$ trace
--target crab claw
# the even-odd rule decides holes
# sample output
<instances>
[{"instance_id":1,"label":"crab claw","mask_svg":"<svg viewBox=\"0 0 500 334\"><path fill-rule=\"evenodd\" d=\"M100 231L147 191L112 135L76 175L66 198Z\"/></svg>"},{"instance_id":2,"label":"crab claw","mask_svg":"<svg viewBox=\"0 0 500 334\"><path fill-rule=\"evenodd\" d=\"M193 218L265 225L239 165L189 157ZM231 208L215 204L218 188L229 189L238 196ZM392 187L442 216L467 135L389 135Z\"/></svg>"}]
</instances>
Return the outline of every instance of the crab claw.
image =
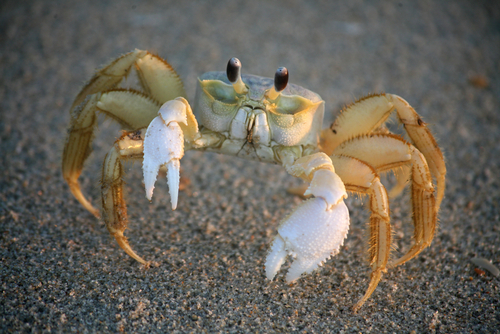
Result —
<instances>
[{"instance_id":1,"label":"crab claw","mask_svg":"<svg viewBox=\"0 0 500 334\"><path fill-rule=\"evenodd\" d=\"M321 198L313 198L304 202L290 215L281 223L266 260L266 275L269 280L273 279L288 255L294 258L286 277L288 284L299 278L302 273L310 273L332 256L337 254L347 235L349 227L349 212L343 200L328 210L326 201Z\"/></svg>"},{"instance_id":2,"label":"crab claw","mask_svg":"<svg viewBox=\"0 0 500 334\"><path fill-rule=\"evenodd\" d=\"M184 154L184 134L178 122L187 124L186 115L185 104L177 100L172 100L165 103L160 109L157 117L149 125L145 136L144 143L143 173L147 199L151 201L158 172L161 166L167 166L167 178L171 199L172 209L175 210L177 205L179 182L180 160Z\"/></svg>"}]
</instances>

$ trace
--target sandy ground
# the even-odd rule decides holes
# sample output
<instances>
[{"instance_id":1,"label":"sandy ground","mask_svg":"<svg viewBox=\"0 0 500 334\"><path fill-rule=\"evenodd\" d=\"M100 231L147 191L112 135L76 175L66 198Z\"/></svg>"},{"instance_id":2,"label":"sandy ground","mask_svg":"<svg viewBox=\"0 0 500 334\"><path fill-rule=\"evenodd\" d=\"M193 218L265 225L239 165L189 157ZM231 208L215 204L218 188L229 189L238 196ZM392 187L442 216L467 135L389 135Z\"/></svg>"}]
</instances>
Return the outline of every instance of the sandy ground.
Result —
<instances>
[{"instance_id":1,"label":"sandy ground","mask_svg":"<svg viewBox=\"0 0 500 334\"><path fill-rule=\"evenodd\" d=\"M500 331L499 278L471 263L473 257L485 258L500 267L500 4L493 1L363 1L335 2L263 1L130 1L111 2L103 1L2 1L0 16L0 159L2 171L0 175L0 332L301 332L314 333L389 332L458 332L491 333ZM158 185L152 205L144 198L140 164L126 165L130 226L127 234L135 250L153 263L148 269L125 256L100 222L75 201L61 176L60 159L69 119L68 109L82 85L100 65L135 48L147 49L166 57L184 80L189 98L194 97L197 74L212 70L224 70L230 56L240 57L244 72L271 77L278 66L288 66L290 81L318 92L326 102L328 124L343 106L370 92L391 92L407 98L429 125L447 157L447 194L441 208L439 229L431 246L408 264L389 270L371 298L357 314L352 314L351 306L363 295L368 283L369 271L363 250L365 245L366 204L353 196L347 201L351 214L351 231L341 252L319 270L290 286L284 282L285 267L274 282L265 280L264 259L279 222L301 200L285 192L288 187L301 184L279 167L210 153L188 152L182 161L182 176L191 183L180 194L179 209L172 213L165 183ZM101 161L120 129L105 121L94 143L95 150L81 178L83 190L98 204ZM407 193L391 202L397 256L410 249L412 232Z\"/></svg>"}]
</instances>

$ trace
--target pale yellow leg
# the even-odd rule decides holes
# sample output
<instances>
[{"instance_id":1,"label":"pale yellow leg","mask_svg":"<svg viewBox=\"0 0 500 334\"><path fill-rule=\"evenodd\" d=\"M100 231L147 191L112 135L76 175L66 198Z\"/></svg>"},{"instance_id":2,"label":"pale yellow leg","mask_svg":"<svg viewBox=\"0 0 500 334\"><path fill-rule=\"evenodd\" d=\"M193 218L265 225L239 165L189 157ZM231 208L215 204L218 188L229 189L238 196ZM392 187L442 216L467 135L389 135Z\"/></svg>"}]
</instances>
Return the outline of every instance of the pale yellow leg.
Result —
<instances>
[{"instance_id":1,"label":"pale yellow leg","mask_svg":"<svg viewBox=\"0 0 500 334\"><path fill-rule=\"evenodd\" d=\"M138 160L143 158L143 142L145 129L137 131L126 133L115 143L110 151L105 158L102 171L102 180L101 185L102 199L103 219L110 234L113 235L120 246L127 254L139 262L145 265L146 261L136 254L132 249L123 233L127 227L128 223L126 203L123 198L124 174L123 168L121 160L130 160L128 159Z\"/></svg>"},{"instance_id":2,"label":"pale yellow leg","mask_svg":"<svg viewBox=\"0 0 500 334\"><path fill-rule=\"evenodd\" d=\"M423 155L429 167L431 173L436 179L437 196L436 203L438 210L444 196L445 188L445 182L446 168L443 155L436 141L427 127L420 117L408 103L408 102L396 95L392 95L388 94L387 97L394 105L397 111L400 121L403 123L408 134L415 146Z\"/></svg>"},{"instance_id":3,"label":"pale yellow leg","mask_svg":"<svg viewBox=\"0 0 500 334\"><path fill-rule=\"evenodd\" d=\"M72 111L83 102L86 97L93 94L115 88L130 72L131 69L136 60L146 55L148 51L137 50L126 54L114 60L109 64L103 68L97 71L89 81L81 90L75 99L71 107L70 111Z\"/></svg>"},{"instance_id":4,"label":"pale yellow leg","mask_svg":"<svg viewBox=\"0 0 500 334\"><path fill-rule=\"evenodd\" d=\"M170 64L163 59L146 51L137 49L114 60L109 64L96 72L86 85L82 89L75 99L70 110L73 111L75 107L81 104L88 95L106 91L117 87L125 77L129 75L133 65L135 65L140 81L145 93L153 98L161 104L167 101L180 96L186 97L182 82L177 74Z\"/></svg>"},{"instance_id":5,"label":"pale yellow leg","mask_svg":"<svg viewBox=\"0 0 500 334\"><path fill-rule=\"evenodd\" d=\"M136 64L136 68L140 81L142 87L145 93L153 98L161 104L178 97L182 97L186 98L186 94L181 80L170 64L165 60L153 54L147 53L145 56L137 60Z\"/></svg>"},{"instance_id":6,"label":"pale yellow leg","mask_svg":"<svg viewBox=\"0 0 500 334\"><path fill-rule=\"evenodd\" d=\"M408 183L410 176L411 172L411 168L408 167L410 166L401 166L400 168L396 168L393 170L396 177L397 183L389 190L388 194L390 199L397 197L404 189Z\"/></svg>"},{"instance_id":7,"label":"pale yellow leg","mask_svg":"<svg viewBox=\"0 0 500 334\"><path fill-rule=\"evenodd\" d=\"M97 124L97 111L119 122L125 130L133 130L147 126L156 115L162 103L180 96L186 96L182 84L178 76L169 64L164 60L145 51L136 50L118 58L97 72L92 78L82 89L75 99L71 108L72 118L68 136L63 152L62 163L62 169L63 175L76 199L90 212L99 218L99 211L85 197L82 193L78 181L85 161L92 150L92 142ZM115 89L130 72L132 68L136 68L144 93L132 90Z\"/></svg>"},{"instance_id":8,"label":"pale yellow leg","mask_svg":"<svg viewBox=\"0 0 500 334\"><path fill-rule=\"evenodd\" d=\"M436 178L437 186L437 199L436 204L438 211L445 192L445 181L446 169L443 155L430 131L420 117L415 111L405 100L398 96L389 94L376 94L362 98L344 109L334 122L329 128L322 131L321 136L321 146L323 151L329 155L333 153L336 148L344 142L352 138L362 135L370 135L380 127L394 110L396 111L399 119L404 125L409 136L417 149L422 152L426 159L431 173Z\"/></svg>"},{"instance_id":9,"label":"pale yellow leg","mask_svg":"<svg viewBox=\"0 0 500 334\"><path fill-rule=\"evenodd\" d=\"M97 217L100 216L99 212L85 197L81 191L78 179L80 175L85 161L92 151L92 147L91 143L94 136L94 130L97 125L97 116L95 112L96 104L96 99L92 97L79 107L76 111L69 130L67 139L64 148L62 158L62 170L63 176L69 186L71 191L75 197L86 209Z\"/></svg>"},{"instance_id":10,"label":"pale yellow leg","mask_svg":"<svg viewBox=\"0 0 500 334\"><path fill-rule=\"evenodd\" d=\"M344 143L335 149L334 154L350 156L364 161L375 168L377 172L381 172L407 165L411 166L411 184L414 234L415 244L408 253L399 259L392 262L389 266L397 266L409 260L417 255L432 242L437 224L437 209L431 175L424 156L412 145L406 142L402 139L393 135L373 135L354 138Z\"/></svg>"},{"instance_id":11,"label":"pale yellow leg","mask_svg":"<svg viewBox=\"0 0 500 334\"><path fill-rule=\"evenodd\" d=\"M353 308L355 312L360 308L372 294L380 282L382 275L386 270L391 248L391 237L390 214L388 198L387 192L374 168L357 159L345 156L332 155L331 158L336 172L340 177L344 183L347 190L361 194L367 194L370 198L370 207L371 213L369 227L369 233L370 237L369 242L368 257L372 270L369 286L365 294L356 304Z\"/></svg>"},{"instance_id":12,"label":"pale yellow leg","mask_svg":"<svg viewBox=\"0 0 500 334\"><path fill-rule=\"evenodd\" d=\"M62 167L63 175L76 199L89 211L99 218L99 210L92 206L82 193L79 185L78 178L81 173L84 163L92 150L92 142L97 124L97 112L100 112L113 119L117 120L125 129L130 130L147 126L151 120L155 117L160 107L158 103L144 95L140 93L126 90L114 90L101 94L94 94L84 101L75 112L63 152L62 161Z\"/></svg>"},{"instance_id":13,"label":"pale yellow leg","mask_svg":"<svg viewBox=\"0 0 500 334\"><path fill-rule=\"evenodd\" d=\"M393 104L386 98L384 94L379 95L371 95L360 99L345 108L335 120L333 124L328 128L323 130L321 134L321 146L324 152L331 155L335 149L342 143L357 136L370 133L378 129L387 119L394 108Z\"/></svg>"}]
</instances>

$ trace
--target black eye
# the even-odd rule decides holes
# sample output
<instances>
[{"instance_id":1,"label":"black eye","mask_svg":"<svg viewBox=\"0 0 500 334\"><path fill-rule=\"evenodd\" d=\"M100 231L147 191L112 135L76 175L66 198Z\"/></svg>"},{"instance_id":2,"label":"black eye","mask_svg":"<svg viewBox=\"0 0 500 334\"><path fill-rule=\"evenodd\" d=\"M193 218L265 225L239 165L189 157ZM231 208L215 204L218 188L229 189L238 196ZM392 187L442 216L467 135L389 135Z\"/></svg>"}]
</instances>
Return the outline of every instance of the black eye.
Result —
<instances>
[{"instance_id":1,"label":"black eye","mask_svg":"<svg viewBox=\"0 0 500 334\"><path fill-rule=\"evenodd\" d=\"M286 88L288 81L289 78L288 71L285 67L282 67L278 68L275 74L274 82L275 90L278 92L280 92Z\"/></svg>"},{"instance_id":2,"label":"black eye","mask_svg":"<svg viewBox=\"0 0 500 334\"><path fill-rule=\"evenodd\" d=\"M227 69L226 71L228 79L231 83L235 83L238 79L240 77L241 65L240 60L234 57L229 60L229 61L227 65Z\"/></svg>"}]
</instances>

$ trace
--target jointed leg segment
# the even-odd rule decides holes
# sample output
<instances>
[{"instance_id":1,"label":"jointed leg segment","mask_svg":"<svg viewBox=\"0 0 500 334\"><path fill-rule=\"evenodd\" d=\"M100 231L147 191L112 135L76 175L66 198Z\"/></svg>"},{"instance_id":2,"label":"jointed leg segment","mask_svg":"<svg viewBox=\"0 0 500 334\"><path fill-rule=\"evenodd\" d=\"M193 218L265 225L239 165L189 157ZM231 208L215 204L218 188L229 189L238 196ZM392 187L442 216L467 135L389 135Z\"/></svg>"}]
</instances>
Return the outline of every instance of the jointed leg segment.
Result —
<instances>
[{"instance_id":1,"label":"jointed leg segment","mask_svg":"<svg viewBox=\"0 0 500 334\"><path fill-rule=\"evenodd\" d=\"M443 156L432 135L415 111L401 98L395 95L381 94L366 97L346 108L330 128L323 131L321 144L324 151L331 156L335 169L345 184L346 190L369 195L371 214L369 231L370 235L370 247L368 253L372 271L370 284L363 298L353 308L358 310L374 291L387 267L402 264L414 257L430 244L433 238L437 222L437 213L444 194L446 169ZM411 186L415 245L402 257L388 264L391 245L391 232L387 191L380 182L378 174L390 170L397 171L399 179L391 194L396 195L403 189L407 177L411 175ZM415 146L408 143L398 136L378 131L393 110L397 111L398 118L404 125ZM437 179L437 201L434 193L432 175Z\"/></svg>"},{"instance_id":2,"label":"jointed leg segment","mask_svg":"<svg viewBox=\"0 0 500 334\"><path fill-rule=\"evenodd\" d=\"M124 174L123 169L122 160L141 160L143 156L143 151L144 129L142 130L126 133L115 143L105 158L102 170L102 179L101 183L102 201L103 219L110 234L114 236L121 248L130 256L144 265L146 261L136 254L132 249L123 233L127 227L128 221L126 204L123 198L123 189L125 182L123 179Z\"/></svg>"},{"instance_id":3,"label":"jointed leg segment","mask_svg":"<svg viewBox=\"0 0 500 334\"><path fill-rule=\"evenodd\" d=\"M83 195L78 182L78 178L81 173L84 163L92 150L92 142L97 124L97 113L99 112L115 120L122 125L124 129L131 130L147 126L157 113L160 106L158 102L139 92L127 90L111 90L104 93L98 93L89 97L74 111L74 115L66 144L63 153L63 176L68 183L72 192L84 207L99 218L99 210L93 207Z\"/></svg>"},{"instance_id":4,"label":"jointed leg segment","mask_svg":"<svg viewBox=\"0 0 500 334\"><path fill-rule=\"evenodd\" d=\"M429 167L431 173L436 179L437 196L436 197L436 207L439 209L442 200L444 196L445 188L445 183L446 167L444 161L444 157L436 141L429 130L426 125L412 107L405 100L398 96L394 95L388 95L391 101L398 112L399 119L403 123L408 134L416 147L423 155Z\"/></svg>"},{"instance_id":5,"label":"jointed leg segment","mask_svg":"<svg viewBox=\"0 0 500 334\"><path fill-rule=\"evenodd\" d=\"M371 213L369 227L369 241L368 258L372 271L369 286L362 299L355 305L354 310L357 311L366 301L374 291L381 279L382 275L386 270L391 248L391 234L389 203L386 189L381 183L379 177L374 168L363 162L355 158L333 154L331 158L337 173L343 181L348 191L369 195L370 199L370 207Z\"/></svg>"},{"instance_id":6,"label":"jointed leg segment","mask_svg":"<svg viewBox=\"0 0 500 334\"><path fill-rule=\"evenodd\" d=\"M62 159L62 170L64 179L67 181L71 191L75 197L86 209L97 217L101 216L98 209L94 208L90 202L84 196L81 191L78 179L80 175L85 161L92 151L92 141L94 137L94 130L97 125L97 116L95 112L96 102L94 98L89 98L75 110L72 122L64 149Z\"/></svg>"},{"instance_id":7,"label":"jointed leg segment","mask_svg":"<svg viewBox=\"0 0 500 334\"><path fill-rule=\"evenodd\" d=\"M438 209L444 196L445 188L445 181L446 169L443 155L434 138L424 122L411 106L403 99L397 95L387 94L375 94L363 98L351 105L345 108L329 129L323 130L321 144L323 151L330 156L339 145L348 140L361 135L369 135L376 131L387 119L394 110L396 112L400 121L404 126L415 147L423 154L431 172L432 176L436 178L437 197L436 204Z\"/></svg>"},{"instance_id":8,"label":"jointed leg segment","mask_svg":"<svg viewBox=\"0 0 500 334\"><path fill-rule=\"evenodd\" d=\"M185 95L183 86L178 76L169 64L162 59L145 51L136 50L118 58L97 72L83 88L75 99L71 108L72 119L67 140L63 152L62 167L63 175L76 199L90 212L99 217L99 210L92 206L82 193L78 181L85 161L92 150L92 142L97 124L97 113L101 113L119 123L123 129L133 131L118 140L106 157L103 167L102 191L103 218L110 233L114 235L121 247L131 256L140 262L145 263L143 259L136 255L129 246L123 234L127 224L126 206L123 200L123 176L122 159L142 159L144 130L137 132L137 129L146 127L156 116L163 102ZM117 88L134 67L138 75L142 91Z\"/></svg>"},{"instance_id":9,"label":"jointed leg segment","mask_svg":"<svg viewBox=\"0 0 500 334\"><path fill-rule=\"evenodd\" d=\"M334 150L334 154L345 155L364 161L375 169L379 173L406 165L411 166L411 183L412 195L413 223L415 230L415 245L406 255L390 264L392 267L403 263L414 257L430 244L434 235L435 229L437 222L437 209L431 175L424 156L415 147L396 136L390 135L373 135L371 136L358 137L344 143Z\"/></svg>"}]
</instances>

